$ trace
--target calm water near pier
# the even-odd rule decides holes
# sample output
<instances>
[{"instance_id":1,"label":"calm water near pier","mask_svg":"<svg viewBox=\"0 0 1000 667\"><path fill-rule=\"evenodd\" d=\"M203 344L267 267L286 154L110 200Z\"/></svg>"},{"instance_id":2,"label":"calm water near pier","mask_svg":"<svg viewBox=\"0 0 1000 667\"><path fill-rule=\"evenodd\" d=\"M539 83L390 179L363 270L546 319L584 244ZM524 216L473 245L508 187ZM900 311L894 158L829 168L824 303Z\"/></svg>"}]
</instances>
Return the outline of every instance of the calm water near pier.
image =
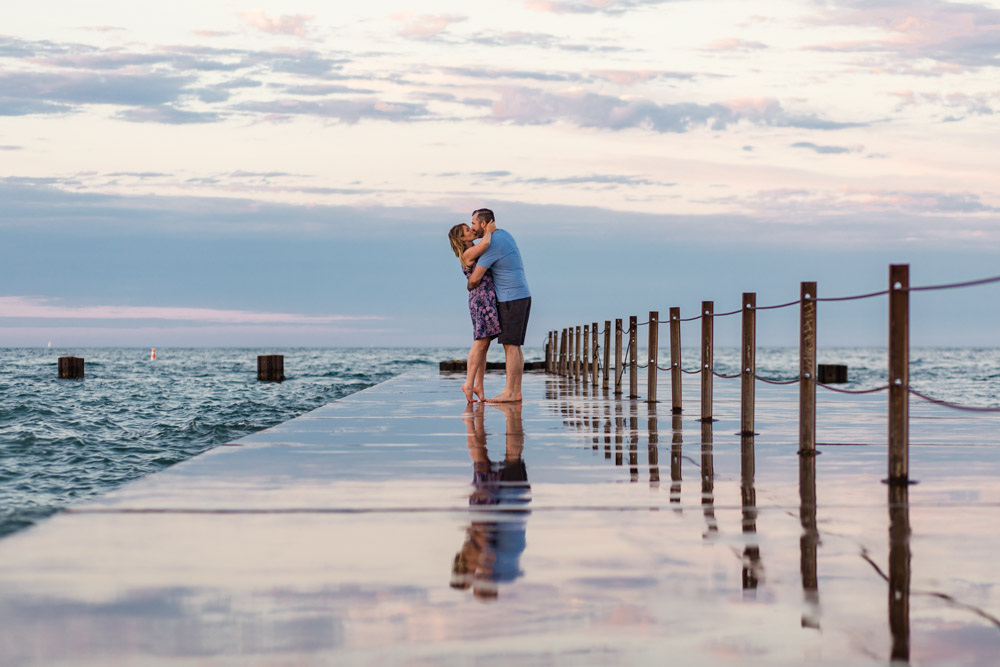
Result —
<instances>
[{"instance_id":1,"label":"calm water near pier","mask_svg":"<svg viewBox=\"0 0 1000 667\"><path fill-rule=\"evenodd\" d=\"M412 369L434 367L441 359L464 358L467 349L438 348L352 349L160 349L156 361L149 360L149 350L112 348L63 350L0 348L0 536L20 530L64 507L189 458L209 448L274 425ZM914 349L911 354L912 387L943 400L974 406L1000 406L1000 349ZM819 362L848 364L851 390L885 385L886 352L878 349L821 349ZM758 375L780 380L796 377L799 351L790 348L758 350ZM256 355L266 353L284 353L287 380L281 384L256 382ZM85 380L58 380L56 358L68 354L86 358ZM737 373L738 350L716 349L716 371L725 374ZM684 350L684 366L691 369L697 364L698 350ZM528 349L526 359L540 359L539 349ZM501 388L499 378L488 381L488 390ZM489 359L500 360L503 354L495 348ZM661 365L670 354L661 348Z\"/></svg>"}]
</instances>

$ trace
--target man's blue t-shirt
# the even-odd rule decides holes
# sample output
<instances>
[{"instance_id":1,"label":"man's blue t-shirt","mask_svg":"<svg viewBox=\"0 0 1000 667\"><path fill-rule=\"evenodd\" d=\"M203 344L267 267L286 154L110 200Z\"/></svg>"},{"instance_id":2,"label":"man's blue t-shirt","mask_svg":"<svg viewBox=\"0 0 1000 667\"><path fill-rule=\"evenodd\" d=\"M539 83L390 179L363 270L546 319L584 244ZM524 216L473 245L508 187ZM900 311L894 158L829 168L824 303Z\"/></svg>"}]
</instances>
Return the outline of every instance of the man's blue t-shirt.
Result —
<instances>
[{"instance_id":1,"label":"man's blue t-shirt","mask_svg":"<svg viewBox=\"0 0 1000 667\"><path fill-rule=\"evenodd\" d=\"M512 236L504 230L499 229L492 234L490 247L481 255L478 261L478 266L482 266L492 270L497 300L503 302L530 297L530 293L526 280L522 259L517 246Z\"/></svg>"}]
</instances>

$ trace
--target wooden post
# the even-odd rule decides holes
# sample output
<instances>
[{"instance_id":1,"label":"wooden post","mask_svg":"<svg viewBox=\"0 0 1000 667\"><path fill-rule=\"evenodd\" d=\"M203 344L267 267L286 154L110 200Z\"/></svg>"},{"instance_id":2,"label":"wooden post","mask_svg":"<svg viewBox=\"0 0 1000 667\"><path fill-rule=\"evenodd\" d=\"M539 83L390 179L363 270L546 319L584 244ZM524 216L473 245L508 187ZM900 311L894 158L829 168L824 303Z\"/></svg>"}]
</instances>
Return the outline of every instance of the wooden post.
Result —
<instances>
[{"instance_id":1,"label":"wooden post","mask_svg":"<svg viewBox=\"0 0 1000 667\"><path fill-rule=\"evenodd\" d=\"M889 421L888 483L893 484L908 484L908 446L909 380L908 376L909 358L909 265L891 265L889 280Z\"/></svg>"},{"instance_id":2,"label":"wooden post","mask_svg":"<svg viewBox=\"0 0 1000 667\"><path fill-rule=\"evenodd\" d=\"M551 374L554 373L555 367L555 360L557 352L556 331L550 331L548 338L548 357L547 372Z\"/></svg>"},{"instance_id":3,"label":"wooden post","mask_svg":"<svg viewBox=\"0 0 1000 667\"><path fill-rule=\"evenodd\" d=\"M800 339L799 454L811 455L816 453L816 382L817 314L817 282L802 282L800 297Z\"/></svg>"},{"instance_id":4,"label":"wooden post","mask_svg":"<svg viewBox=\"0 0 1000 667\"><path fill-rule=\"evenodd\" d=\"M571 378L576 378L577 358L581 351L576 346L576 337L577 331L570 327L569 330L569 366L566 374Z\"/></svg>"},{"instance_id":5,"label":"wooden post","mask_svg":"<svg viewBox=\"0 0 1000 667\"><path fill-rule=\"evenodd\" d=\"M670 347L671 369L672 413L677 414L682 412L682 370L680 327L680 308L672 307L669 312L670 320Z\"/></svg>"},{"instance_id":6,"label":"wooden post","mask_svg":"<svg viewBox=\"0 0 1000 667\"><path fill-rule=\"evenodd\" d=\"M615 321L616 332L615 330L615 374L614 393L616 397L622 395L621 382L623 373L622 358L622 319L618 317Z\"/></svg>"},{"instance_id":7,"label":"wooden post","mask_svg":"<svg viewBox=\"0 0 1000 667\"><path fill-rule=\"evenodd\" d=\"M629 323L629 358L630 362L629 367L629 372L630 392L629 397L632 401L638 398L637 358L637 316L630 316Z\"/></svg>"},{"instance_id":8,"label":"wooden post","mask_svg":"<svg viewBox=\"0 0 1000 667\"><path fill-rule=\"evenodd\" d=\"M604 340L603 369L602 387L606 392L609 388L610 361L611 321L605 321Z\"/></svg>"},{"instance_id":9,"label":"wooden post","mask_svg":"<svg viewBox=\"0 0 1000 667\"><path fill-rule=\"evenodd\" d=\"M283 365L283 355L260 355L257 357L258 365L258 381L275 381L280 382L285 380Z\"/></svg>"},{"instance_id":10,"label":"wooden post","mask_svg":"<svg viewBox=\"0 0 1000 667\"><path fill-rule=\"evenodd\" d=\"M701 377L701 421L711 423L713 416L714 326L714 301L702 301L702 336L701 359L702 368Z\"/></svg>"},{"instance_id":11,"label":"wooden post","mask_svg":"<svg viewBox=\"0 0 1000 667\"><path fill-rule=\"evenodd\" d=\"M577 326L575 330L575 336L574 340L575 344L574 351L574 370L573 374L574 380L579 381L580 379L581 363L581 327Z\"/></svg>"},{"instance_id":12,"label":"wooden post","mask_svg":"<svg viewBox=\"0 0 1000 667\"><path fill-rule=\"evenodd\" d=\"M558 373L561 377L566 375L567 361L567 329L563 328L561 332L560 349L558 367Z\"/></svg>"},{"instance_id":13,"label":"wooden post","mask_svg":"<svg viewBox=\"0 0 1000 667\"><path fill-rule=\"evenodd\" d=\"M590 327L584 324L583 329L582 361L581 376L581 380L585 386L589 378L590 372Z\"/></svg>"},{"instance_id":14,"label":"wooden post","mask_svg":"<svg viewBox=\"0 0 1000 667\"><path fill-rule=\"evenodd\" d=\"M647 402L654 403L657 401L657 377L659 314L658 311L650 311L649 316L647 376Z\"/></svg>"},{"instance_id":15,"label":"wooden post","mask_svg":"<svg viewBox=\"0 0 1000 667\"><path fill-rule=\"evenodd\" d=\"M58 359L58 377L61 379L76 379L85 377L85 362L84 358L80 358L73 356L65 356Z\"/></svg>"},{"instance_id":16,"label":"wooden post","mask_svg":"<svg viewBox=\"0 0 1000 667\"><path fill-rule=\"evenodd\" d=\"M599 348L598 339L598 324L594 321L591 325L592 333L592 349L591 360L592 382L592 386L596 391L599 381L599 361L598 352Z\"/></svg>"},{"instance_id":17,"label":"wooden post","mask_svg":"<svg viewBox=\"0 0 1000 667\"><path fill-rule=\"evenodd\" d=\"M754 434L755 364L755 309L756 293L743 293L742 322L741 385L741 434L749 436Z\"/></svg>"}]
</instances>

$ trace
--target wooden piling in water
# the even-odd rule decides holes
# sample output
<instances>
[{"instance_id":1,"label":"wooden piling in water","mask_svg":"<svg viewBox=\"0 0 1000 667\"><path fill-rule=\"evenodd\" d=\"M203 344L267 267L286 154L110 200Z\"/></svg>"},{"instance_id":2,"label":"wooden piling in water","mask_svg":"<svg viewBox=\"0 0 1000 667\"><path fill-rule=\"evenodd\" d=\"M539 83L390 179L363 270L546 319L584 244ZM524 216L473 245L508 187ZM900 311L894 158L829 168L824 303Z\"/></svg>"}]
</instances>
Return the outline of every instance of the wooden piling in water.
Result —
<instances>
[{"instance_id":1,"label":"wooden piling in water","mask_svg":"<svg viewBox=\"0 0 1000 667\"><path fill-rule=\"evenodd\" d=\"M590 327L587 325L583 325L583 340L581 360L581 381L585 386L589 380L590 372Z\"/></svg>"},{"instance_id":2,"label":"wooden piling in water","mask_svg":"<svg viewBox=\"0 0 1000 667\"><path fill-rule=\"evenodd\" d=\"M622 318L616 318L615 323L615 372L614 395L619 396L622 394L621 383L623 373L622 348Z\"/></svg>"},{"instance_id":3,"label":"wooden piling in water","mask_svg":"<svg viewBox=\"0 0 1000 667\"><path fill-rule=\"evenodd\" d=\"M592 386L596 391L599 381L599 360L598 353L599 349L598 338L598 324L594 321L591 325L592 333L592 351L591 358Z\"/></svg>"},{"instance_id":4,"label":"wooden piling in water","mask_svg":"<svg viewBox=\"0 0 1000 667\"><path fill-rule=\"evenodd\" d=\"M630 373L629 382L630 393L628 397L632 400L638 399L637 354L637 316L630 316L629 323L629 359L630 361L629 368Z\"/></svg>"},{"instance_id":5,"label":"wooden piling in water","mask_svg":"<svg viewBox=\"0 0 1000 667\"><path fill-rule=\"evenodd\" d=\"M283 355L260 355L257 357L258 365L258 381L275 381L280 382L285 380L283 361Z\"/></svg>"},{"instance_id":6,"label":"wooden piling in water","mask_svg":"<svg viewBox=\"0 0 1000 667\"><path fill-rule=\"evenodd\" d=\"M909 265L891 265L889 277L889 393L888 458L888 483L893 484L908 484L908 472L909 356Z\"/></svg>"},{"instance_id":7,"label":"wooden piling in water","mask_svg":"<svg viewBox=\"0 0 1000 667\"><path fill-rule=\"evenodd\" d=\"M680 309L672 306L669 311L670 325L671 392L672 396L672 413L677 414L682 413L682 372L680 317Z\"/></svg>"},{"instance_id":8,"label":"wooden piling in water","mask_svg":"<svg viewBox=\"0 0 1000 667\"><path fill-rule=\"evenodd\" d=\"M808 455L815 454L816 426L816 364L817 334L817 284L813 282L802 282L800 294L800 361L799 404L799 454Z\"/></svg>"},{"instance_id":9,"label":"wooden piling in water","mask_svg":"<svg viewBox=\"0 0 1000 667\"><path fill-rule=\"evenodd\" d=\"M754 435L755 369L755 321L756 293L744 293L742 301L742 334L741 357L741 435L750 436Z\"/></svg>"},{"instance_id":10,"label":"wooden piling in water","mask_svg":"<svg viewBox=\"0 0 1000 667\"><path fill-rule=\"evenodd\" d=\"M603 390L607 391L609 387L610 359L611 321L605 321L604 340L603 368L602 385Z\"/></svg>"},{"instance_id":11,"label":"wooden piling in water","mask_svg":"<svg viewBox=\"0 0 1000 667\"><path fill-rule=\"evenodd\" d=\"M702 301L702 327L701 364L702 368L701 377L701 421L710 423L713 418L714 340L714 301Z\"/></svg>"},{"instance_id":12,"label":"wooden piling in water","mask_svg":"<svg viewBox=\"0 0 1000 667\"><path fill-rule=\"evenodd\" d=\"M647 375L647 402L652 403L657 402L657 379L658 347L659 315L658 311L649 311L649 317Z\"/></svg>"},{"instance_id":13,"label":"wooden piling in water","mask_svg":"<svg viewBox=\"0 0 1000 667\"><path fill-rule=\"evenodd\" d=\"M80 358L73 356L65 356L58 359L58 377L61 379L77 379L85 377L85 362L84 358Z\"/></svg>"},{"instance_id":14,"label":"wooden piling in water","mask_svg":"<svg viewBox=\"0 0 1000 667\"><path fill-rule=\"evenodd\" d=\"M574 380L579 381L581 374L581 327L577 326L575 329L574 373L573 374Z\"/></svg>"}]
</instances>

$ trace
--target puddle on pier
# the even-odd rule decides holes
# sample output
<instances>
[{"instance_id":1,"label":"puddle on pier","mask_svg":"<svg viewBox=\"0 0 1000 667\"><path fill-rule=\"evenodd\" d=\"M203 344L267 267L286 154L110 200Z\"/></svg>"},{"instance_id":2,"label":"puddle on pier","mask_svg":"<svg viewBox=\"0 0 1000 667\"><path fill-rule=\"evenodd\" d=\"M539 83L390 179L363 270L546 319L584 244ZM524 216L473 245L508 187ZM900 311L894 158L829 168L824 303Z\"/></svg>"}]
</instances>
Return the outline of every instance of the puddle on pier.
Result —
<instances>
[{"instance_id":1,"label":"puddle on pier","mask_svg":"<svg viewBox=\"0 0 1000 667\"><path fill-rule=\"evenodd\" d=\"M465 407L455 378L430 376L387 383L381 404L375 387L358 400L282 426L278 445L264 437L221 449L126 488L121 492L0 543L0 616L6 620L0 648L2 662L104 664L153 656L228 664L259 661L472 663L486 661L591 664L719 664L886 663L894 660L925 664L992 664L1000 648L1000 579L995 570L1000 514L1000 456L977 435L971 442L911 449L911 468L919 486L885 486L885 446L820 446L821 456L796 456L792 418L760 419L757 438L737 436L738 418L703 424L666 406L606 397L558 378L527 376L524 405ZM850 403L862 423L876 423L877 403ZM417 405L429 396L433 406L421 415Z\"/></svg>"}]
</instances>

